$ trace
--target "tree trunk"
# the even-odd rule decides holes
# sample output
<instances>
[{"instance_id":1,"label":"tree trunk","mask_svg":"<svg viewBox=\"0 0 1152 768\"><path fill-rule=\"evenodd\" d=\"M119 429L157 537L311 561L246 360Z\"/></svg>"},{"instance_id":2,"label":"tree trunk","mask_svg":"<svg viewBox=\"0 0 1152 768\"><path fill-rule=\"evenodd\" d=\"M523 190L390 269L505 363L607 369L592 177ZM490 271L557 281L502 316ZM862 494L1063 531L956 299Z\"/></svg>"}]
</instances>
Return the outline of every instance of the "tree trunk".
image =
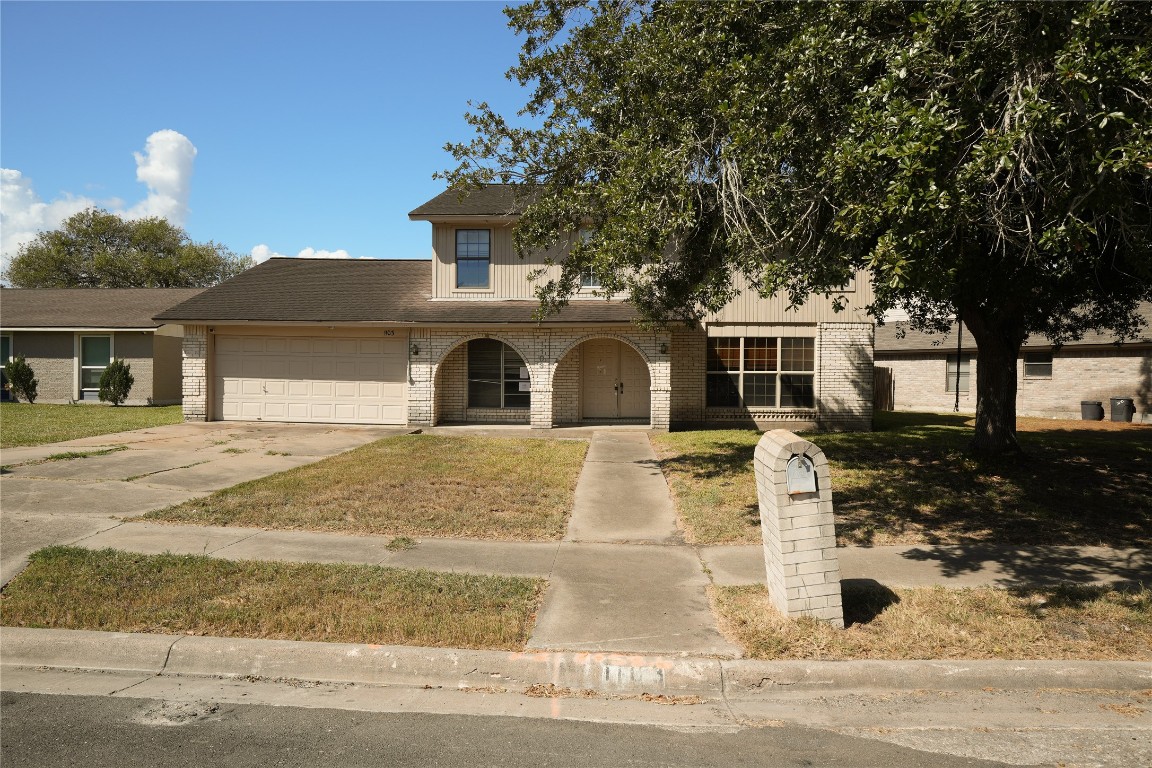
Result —
<instances>
[{"instance_id":1,"label":"tree trunk","mask_svg":"<svg viewBox=\"0 0 1152 768\"><path fill-rule=\"evenodd\" d=\"M963 310L963 318L978 347L976 385L977 399L975 433L971 445L973 452L989 455L1019 453L1021 449L1017 441L1016 432L1017 361L1022 343L1026 335L1022 319L1004 311L989 312L973 308Z\"/></svg>"}]
</instances>

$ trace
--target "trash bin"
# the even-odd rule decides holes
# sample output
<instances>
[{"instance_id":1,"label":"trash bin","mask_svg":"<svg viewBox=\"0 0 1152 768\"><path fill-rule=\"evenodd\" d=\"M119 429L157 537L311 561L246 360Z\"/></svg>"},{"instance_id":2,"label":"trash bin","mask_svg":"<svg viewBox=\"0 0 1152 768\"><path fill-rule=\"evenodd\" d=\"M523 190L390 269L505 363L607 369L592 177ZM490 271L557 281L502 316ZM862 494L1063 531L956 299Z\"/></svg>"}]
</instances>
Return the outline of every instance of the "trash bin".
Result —
<instances>
[{"instance_id":1,"label":"trash bin","mask_svg":"<svg viewBox=\"0 0 1152 768\"><path fill-rule=\"evenodd\" d=\"M1110 397L1111 413L1111 421L1116 422L1131 422L1135 412L1134 401L1132 398L1120 397Z\"/></svg>"},{"instance_id":2,"label":"trash bin","mask_svg":"<svg viewBox=\"0 0 1152 768\"><path fill-rule=\"evenodd\" d=\"M1104 410L1101 401L1081 401L1081 408L1082 420L1103 420L1104 416Z\"/></svg>"}]
</instances>

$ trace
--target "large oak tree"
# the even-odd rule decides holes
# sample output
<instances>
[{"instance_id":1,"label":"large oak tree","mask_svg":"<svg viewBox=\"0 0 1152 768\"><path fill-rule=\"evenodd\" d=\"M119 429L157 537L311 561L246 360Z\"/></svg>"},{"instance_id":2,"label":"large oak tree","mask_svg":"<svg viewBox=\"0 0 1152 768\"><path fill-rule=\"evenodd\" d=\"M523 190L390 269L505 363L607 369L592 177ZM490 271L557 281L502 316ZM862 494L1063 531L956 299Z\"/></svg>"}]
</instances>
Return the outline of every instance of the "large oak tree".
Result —
<instances>
[{"instance_id":1,"label":"large oak tree","mask_svg":"<svg viewBox=\"0 0 1152 768\"><path fill-rule=\"evenodd\" d=\"M16 288L138 288L207 287L227 279L252 266L252 257L237 255L222 245L213 242L199 243L192 241L185 231L161 218L131 220L91 207L68 218L57 229L39 233L34 240L22 246L4 273L4 279Z\"/></svg>"},{"instance_id":2,"label":"large oak tree","mask_svg":"<svg viewBox=\"0 0 1152 768\"><path fill-rule=\"evenodd\" d=\"M783 291L794 303L840 284L857 269L868 270L877 291L873 314L904 307L917 328L941 328L959 314L978 344L976 450L1015 451L1016 358L1027 335L1043 334L1058 344L1102 328L1124 339L1139 329L1136 304L1152 298L1150 211L1152 207L1152 15L1145 4L1115 2L882 2L862 3L537 0L505 11L524 40L519 62L509 73L533 93L517 121L478 103L468 116L477 137L449 147L460 164L443 175L458 188L496 181L520 184L525 196L515 239L521 253L546 249L589 221L595 236L577 244L561 275L538 291L546 310L561 306L578 285L579 269L592 263L609 291L624 290L651 320L692 319L732 298L731 275L741 272L764 296Z\"/></svg>"}]
</instances>

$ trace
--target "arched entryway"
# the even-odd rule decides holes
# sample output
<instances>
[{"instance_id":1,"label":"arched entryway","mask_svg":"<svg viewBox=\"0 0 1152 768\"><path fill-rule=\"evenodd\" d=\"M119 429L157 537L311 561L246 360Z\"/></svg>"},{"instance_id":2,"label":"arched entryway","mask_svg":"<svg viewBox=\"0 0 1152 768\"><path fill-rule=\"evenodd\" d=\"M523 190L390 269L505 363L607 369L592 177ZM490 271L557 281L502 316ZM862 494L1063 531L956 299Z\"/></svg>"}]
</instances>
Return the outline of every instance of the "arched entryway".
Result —
<instances>
[{"instance_id":1,"label":"arched entryway","mask_svg":"<svg viewBox=\"0 0 1152 768\"><path fill-rule=\"evenodd\" d=\"M557 423L589 422L594 423L649 423L651 419L651 378L647 363L638 351L629 344L617 338L603 337L588 339L577 345L558 362L552 390Z\"/></svg>"}]
</instances>

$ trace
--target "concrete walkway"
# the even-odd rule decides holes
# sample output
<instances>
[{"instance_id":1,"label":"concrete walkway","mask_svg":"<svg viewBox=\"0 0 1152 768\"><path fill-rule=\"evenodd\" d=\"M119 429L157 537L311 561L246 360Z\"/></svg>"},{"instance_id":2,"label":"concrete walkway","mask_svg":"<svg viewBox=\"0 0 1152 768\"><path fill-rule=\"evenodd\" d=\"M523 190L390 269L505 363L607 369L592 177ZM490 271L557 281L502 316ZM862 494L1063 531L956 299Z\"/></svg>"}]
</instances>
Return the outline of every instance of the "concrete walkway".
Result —
<instances>
[{"instance_id":1,"label":"concrete walkway","mask_svg":"<svg viewBox=\"0 0 1152 768\"><path fill-rule=\"evenodd\" d=\"M580 651L616 651L736 656L740 651L718 632L706 595L708 580L694 549L684 546L677 532L675 514L669 490L646 434L638 432L595 432L575 492L574 508L565 538L559 546L548 589L528 647Z\"/></svg>"}]
</instances>

